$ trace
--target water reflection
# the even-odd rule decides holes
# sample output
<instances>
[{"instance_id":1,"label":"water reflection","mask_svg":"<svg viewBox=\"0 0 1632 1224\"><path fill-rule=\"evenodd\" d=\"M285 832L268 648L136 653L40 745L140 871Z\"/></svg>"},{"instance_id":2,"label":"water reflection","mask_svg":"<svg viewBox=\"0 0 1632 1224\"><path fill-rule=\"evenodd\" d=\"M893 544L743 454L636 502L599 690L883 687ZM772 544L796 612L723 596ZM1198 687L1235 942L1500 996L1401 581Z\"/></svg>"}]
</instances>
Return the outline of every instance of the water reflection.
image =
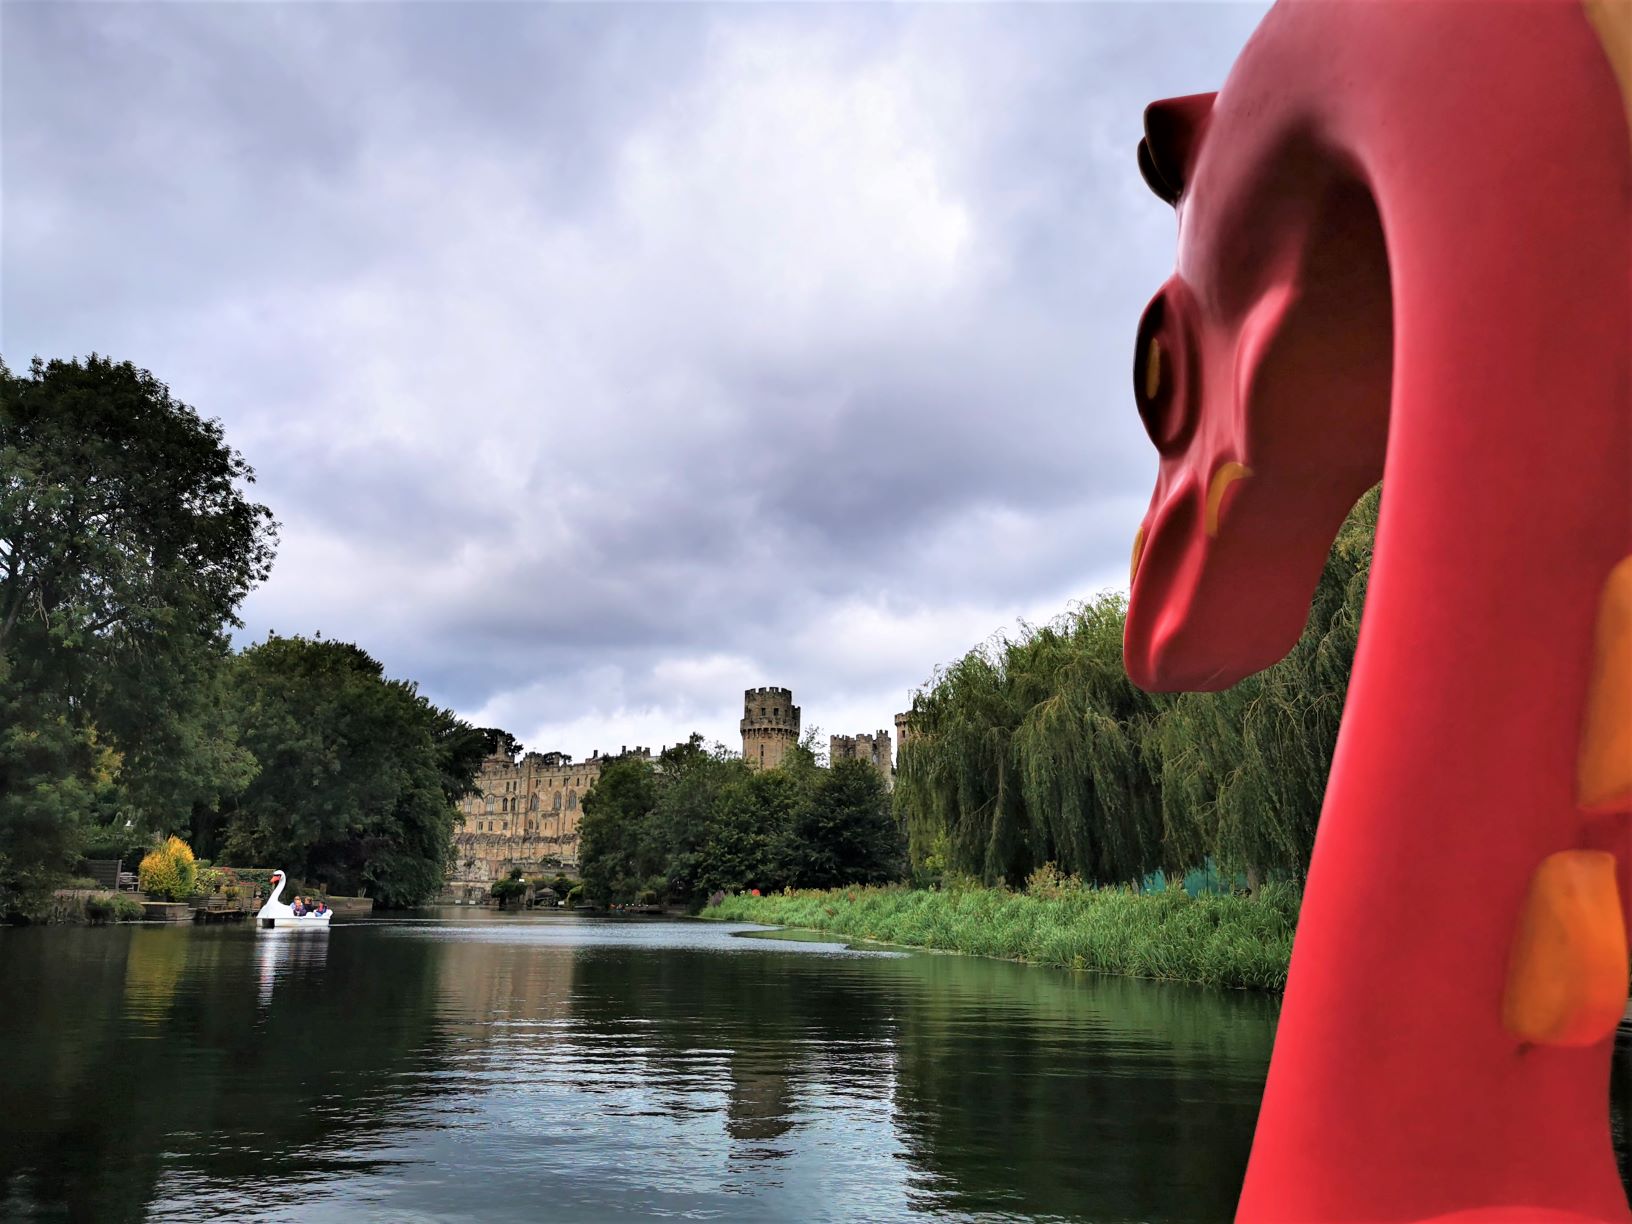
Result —
<instances>
[{"instance_id":1,"label":"water reflection","mask_svg":"<svg viewBox=\"0 0 1632 1224\"><path fill-rule=\"evenodd\" d=\"M287 978L293 972L320 973L327 960L329 932L306 932L274 929L256 931L255 956L258 985L258 1002L263 1009L270 1006L280 974Z\"/></svg>"},{"instance_id":2,"label":"water reflection","mask_svg":"<svg viewBox=\"0 0 1632 1224\"><path fill-rule=\"evenodd\" d=\"M207 929L50 930L0 934L0 974L30 1005L0 1009L0 1049L7 1051L7 1108L0 1112L0 1218L101 1220L255 1218L292 1210L304 1221L368 1219L622 1219L664 1214L717 1218L898 1219L924 1210L951 1218L1041 1217L1099 1220L1228 1220L1245 1158L1275 1020L1275 1001L951 957L854 953L832 946L735 939L719 925L486 919L360 924L307 938ZM1617 1062L1617 1127L1627 1069Z\"/></svg>"}]
</instances>

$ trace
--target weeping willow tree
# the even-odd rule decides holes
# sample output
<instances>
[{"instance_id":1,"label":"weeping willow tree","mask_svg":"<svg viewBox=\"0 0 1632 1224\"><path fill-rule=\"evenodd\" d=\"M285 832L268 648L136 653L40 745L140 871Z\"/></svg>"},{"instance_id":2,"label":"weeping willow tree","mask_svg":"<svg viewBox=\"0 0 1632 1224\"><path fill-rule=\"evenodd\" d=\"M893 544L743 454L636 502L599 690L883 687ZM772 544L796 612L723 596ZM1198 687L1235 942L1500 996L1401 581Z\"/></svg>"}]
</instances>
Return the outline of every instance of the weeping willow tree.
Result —
<instances>
[{"instance_id":1,"label":"weeping willow tree","mask_svg":"<svg viewBox=\"0 0 1632 1224\"><path fill-rule=\"evenodd\" d=\"M1164 820L1180 857L1195 861L1210 855L1227 870L1246 871L1250 879L1271 870L1302 877L1308 863L1355 652L1378 515L1380 489L1372 489L1352 510L1334 544L1315 594L1306 630L1291 653L1277 665L1217 694L1184 694L1170 701L1145 744L1147 759L1159 777Z\"/></svg>"},{"instance_id":2,"label":"weeping willow tree","mask_svg":"<svg viewBox=\"0 0 1632 1224\"><path fill-rule=\"evenodd\" d=\"M916 863L935 859L991 882L1017 882L1046 861L1095 880L1121 880L1144 874L1162 861L1161 811L1149 762L1140 748L1156 709L1153 699L1130 685L1121 661L1122 597L1109 594L1038 628L1023 625L1015 638L997 638L942 670L914 702L909 748L903 751L896 797Z\"/></svg>"},{"instance_id":3,"label":"weeping willow tree","mask_svg":"<svg viewBox=\"0 0 1632 1224\"><path fill-rule=\"evenodd\" d=\"M910 749L902 753L896 796L897 811L904 817L911 859L916 863L965 871L992 881L1010 876L1013 863L1027 861L1027 816L1012 768L1012 736L1021 714L1004 676L1002 643L980 646L937 674L929 689L915 696L911 718L914 732Z\"/></svg>"},{"instance_id":4,"label":"weeping willow tree","mask_svg":"<svg viewBox=\"0 0 1632 1224\"><path fill-rule=\"evenodd\" d=\"M1033 634L1029 642L1013 652L1011 670L1026 709L1014 738L1014 757L1025 803L1038 830L1038 858L1086 879L1108 882L1140 877L1164 864L1161 804L1143 747L1157 709L1151 696L1131 685L1122 662L1122 633L1126 609L1121 596L1106 596L1079 608Z\"/></svg>"},{"instance_id":5,"label":"weeping willow tree","mask_svg":"<svg viewBox=\"0 0 1632 1224\"><path fill-rule=\"evenodd\" d=\"M1307 864L1355 648L1377 517L1377 489L1358 503L1338 536L1313 601L1308 628L1287 660L1223 693L1154 697L1130 684L1121 657L1126 604L1121 595L1104 595L1040 627L1022 625L1014 637L997 637L940 671L914 698L910 736L901 753L896 802L915 866L950 869L1013 885L1046 861L1098 883L1135 880L1159 868L1182 870L1211 858L1227 869L1301 875Z\"/></svg>"}]
</instances>

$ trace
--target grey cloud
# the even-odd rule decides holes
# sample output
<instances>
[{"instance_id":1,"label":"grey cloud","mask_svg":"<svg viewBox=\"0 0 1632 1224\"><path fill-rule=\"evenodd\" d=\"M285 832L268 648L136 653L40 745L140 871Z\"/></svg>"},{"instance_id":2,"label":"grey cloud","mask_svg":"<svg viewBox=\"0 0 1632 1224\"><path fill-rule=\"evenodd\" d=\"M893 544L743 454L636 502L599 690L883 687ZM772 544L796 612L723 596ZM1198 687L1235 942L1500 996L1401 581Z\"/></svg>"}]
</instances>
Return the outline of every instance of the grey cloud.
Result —
<instances>
[{"instance_id":1,"label":"grey cloud","mask_svg":"<svg viewBox=\"0 0 1632 1224\"><path fill-rule=\"evenodd\" d=\"M731 742L732 693L711 706L697 694L710 684L794 683L811 722L897 694L1021 610L1058 605L1121 570L1154 464L1128 396L1131 334L1140 309L1172 265L1173 218L1140 184L1131 156L1146 101L1217 87L1262 6L1153 4L1000 7L408 4L363 5L9 5L0 79L0 181L5 191L0 347L9 362L98 350L143 363L226 429L260 474L257 492L287 525L279 569L245 609L250 634L312 630L352 638L462 712L503 709L534 728L602 726L612 744L621 718L715 720L702 730Z\"/></svg>"}]
</instances>

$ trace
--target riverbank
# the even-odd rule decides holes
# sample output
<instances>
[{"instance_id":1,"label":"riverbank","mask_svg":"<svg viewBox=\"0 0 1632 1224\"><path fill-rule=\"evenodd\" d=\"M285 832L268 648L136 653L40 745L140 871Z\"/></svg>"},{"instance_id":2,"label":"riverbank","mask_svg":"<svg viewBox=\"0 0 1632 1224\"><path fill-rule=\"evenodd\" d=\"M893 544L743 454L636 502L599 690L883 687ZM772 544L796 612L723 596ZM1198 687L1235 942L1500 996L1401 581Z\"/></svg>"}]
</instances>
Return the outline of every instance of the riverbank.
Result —
<instances>
[{"instance_id":1,"label":"riverbank","mask_svg":"<svg viewBox=\"0 0 1632 1224\"><path fill-rule=\"evenodd\" d=\"M1136 977L1276 992L1284 988L1299 904L1297 892L1267 885L1257 898L1215 895L1189 896L1181 890L1135 893L1125 889L1064 888L1044 896L993 889L914 890L899 886L800 891L756 897L739 893L703 911L703 917L809 929L910 946Z\"/></svg>"}]
</instances>

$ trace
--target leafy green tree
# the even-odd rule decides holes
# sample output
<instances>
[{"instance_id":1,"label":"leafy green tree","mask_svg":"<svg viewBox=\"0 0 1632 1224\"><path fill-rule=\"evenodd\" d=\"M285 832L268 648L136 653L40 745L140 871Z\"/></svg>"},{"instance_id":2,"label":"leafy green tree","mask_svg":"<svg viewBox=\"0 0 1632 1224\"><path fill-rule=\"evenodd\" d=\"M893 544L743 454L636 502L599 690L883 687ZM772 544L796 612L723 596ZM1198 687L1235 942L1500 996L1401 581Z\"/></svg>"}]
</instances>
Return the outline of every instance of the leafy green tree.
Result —
<instances>
[{"instance_id":1,"label":"leafy green tree","mask_svg":"<svg viewBox=\"0 0 1632 1224\"><path fill-rule=\"evenodd\" d=\"M1037 847L1016 769L1013 738L1026 712L1005 672L1004 659L1008 644L1002 641L973 651L939 672L927 691L916 696L912 714L917 733L897 775L901 809L915 859L921 861L934 850L944 853L949 867L994 881L1016 883L1047 858L1046 848Z\"/></svg>"},{"instance_id":2,"label":"leafy green tree","mask_svg":"<svg viewBox=\"0 0 1632 1224\"><path fill-rule=\"evenodd\" d=\"M489 889L490 894L499 904L502 909L509 901L523 897L526 893L529 886L520 869L513 868L506 879L494 882Z\"/></svg>"},{"instance_id":3,"label":"leafy green tree","mask_svg":"<svg viewBox=\"0 0 1632 1224\"><path fill-rule=\"evenodd\" d=\"M763 890L781 888L791 880L795 829L811 797L797 775L778 768L748 773L722 791L709 826L701 884L703 896L719 888L729 892L757 887Z\"/></svg>"},{"instance_id":4,"label":"leafy green tree","mask_svg":"<svg viewBox=\"0 0 1632 1224\"><path fill-rule=\"evenodd\" d=\"M653 861L661 861L664 897L676 903L695 903L711 891L714 874L709 844L722 796L734 786L740 786L749 775L744 761L720 747L706 749L701 736L694 733L687 742L664 751L658 763L659 792L648 827L649 849Z\"/></svg>"},{"instance_id":5,"label":"leafy green tree","mask_svg":"<svg viewBox=\"0 0 1632 1224\"><path fill-rule=\"evenodd\" d=\"M645 881L661 867L660 851L654 847L647 825L658 798L658 781L651 762L627 755L606 765L583 799L579 836L582 881L586 897L598 904L634 899L645 885Z\"/></svg>"},{"instance_id":6,"label":"leafy green tree","mask_svg":"<svg viewBox=\"0 0 1632 1224\"><path fill-rule=\"evenodd\" d=\"M1007 673L1024 713L1013 740L1015 770L1028 816L1028 844L1033 860L1052 862L1083 878L1107 883L1136 879L1164 865L1165 838L1159 788L1141 748L1160 707L1155 699L1130 683L1121 656L1126 601L1113 594L1081 606L1058 624L1035 631L1027 642L1010 648Z\"/></svg>"},{"instance_id":7,"label":"leafy green tree","mask_svg":"<svg viewBox=\"0 0 1632 1224\"><path fill-rule=\"evenodd\" d=\"M1125 606L1120 596L1104 596L1044 626L986 644L939 672L913 703L914 736L901 754L895 802L915 867L952 870L1018 886L1034 868L1051 862L1088 880L1106 883L1138 880L1153 870L1198 866L1209 859L1254 881L1274 872L1300 879L1308 861L1352 665L1371 558L1380 490L1362 497L1339 533L1313 600L1307 631L1286 660L1225 692L1152 697L1129 684L1120 658Z\"/></svg>"},{"instance_id":8,"label":"leafy green tree","mask_svg":"<svg viewBox=\"0 0 1632 1224\"><path fill-rule=\"evenodd\" d=\"M901 878L904 868L904 843L894 817L883 775L868 761L846 760L837 762L817 780L811 800L798 811L790 845L790 883L795 887L828 888L847 885L887 883Z\"/></svg>"},{"instance_id":9,"label":"leafy green tree","mask_svg":"<svg viewBox=\"0 0 1632 1224\"><path fill-rule=\"evenodd\" d=\"M192 808L242 786L253 768L222 713L218 675L227 653L223 626L234 625L242 597L269 572L276 532L269 512L240 492L254 473L226 444L219 423L202 419L145 371L93 355L83 362L35 360L24 377L0 365L0 701L6 715L0 766L0 902L64 869L85 826L108 820L164 831L186 823Z\"/></svg>"},{"instance_id":10,"label":"leafy green tree","mask_svg":"<svg viewBox=\"0 0 1632 1224\"><path fill-rule=\"evenodd\" d=\"M72 872L79 848L82 827L113 807L118 756L98 743L95 734L62 695L27 690L11 679L8 659L0 653L0 916L36 913L44 905L60 878Z\"/></svg>"},{"instance_id":11,"label":"leafy green tree","mask_svg":"<svg viewBox=\"0 0 1632 1224\"><path fill-rule=\"evenodd\" d=\"M260 773L224 813L224 855L240 865L280 865L301 878L323 882L336 891L361 889L387 907L417 904L438 892L446 875L456 815L452 799L471 785L476 761L470 727L421 698L414 684L386 679L380 664L357 646L333 641L272 637L237 657L231 683L244 743L261 765Z\"/></svg>"},{"instance_id":12,"label":"leafy green tree","mask_svg":"<svg viewBox=\"0 0 1632 1224\"><path fill-rule=\"evenodd\" d=\"M18 660L18 678L36 681L48 668L76 693L90 687L95 664L132 645L160 645L173 635L237 623L235 611L251 587L268 576L276 529L268 509L245 499L238 486L253 482L253 471L225 442L219 422L202 419L147 372L94 355L84 362L35 360L24 378L0 366L0 647Z\"/></svg>"},{"instance_id":13,"label":"leafy green tree","mask_svg":"<svg viewBox=\"0 0 1632 1224\"><path fill-rule=\"evenodd\" d=\"M441 776L441 785L450 802L477 790L475 780L486 757L491 754L489 730L476 728L460 719L450 711L432 706L430 710L432 740L436 748L438 770Z\"/></svg>"},{"instance_id":14,"label":"leafy green tree","mask_svg":"<svg viewBox=\"0 0 1632 1224\"><path fill-rule=\"evenodd\" d=\"M485 755L504 755L513 757L519 754L523 747L521 741L511 733L500 728L475 728L475 732L481 737L485 747Z\"/></svg>"}]
</instances>

